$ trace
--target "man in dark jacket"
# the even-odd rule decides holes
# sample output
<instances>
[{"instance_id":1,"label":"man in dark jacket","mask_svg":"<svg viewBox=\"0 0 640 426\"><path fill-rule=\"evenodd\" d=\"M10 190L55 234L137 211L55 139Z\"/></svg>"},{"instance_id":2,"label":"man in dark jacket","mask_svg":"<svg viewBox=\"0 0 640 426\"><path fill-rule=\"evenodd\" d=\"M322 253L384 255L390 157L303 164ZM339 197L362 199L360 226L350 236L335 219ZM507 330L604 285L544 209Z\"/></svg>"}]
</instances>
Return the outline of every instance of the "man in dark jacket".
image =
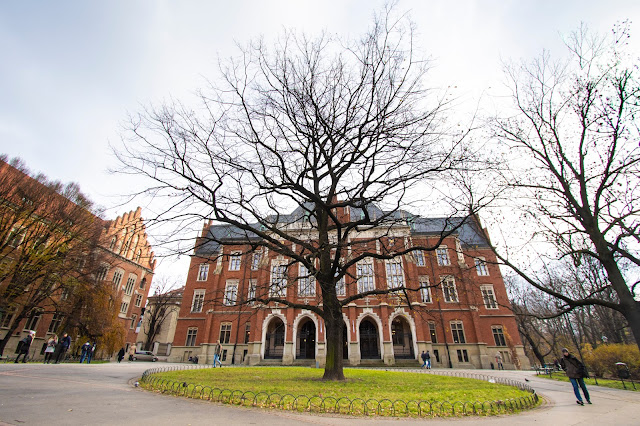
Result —
<instances>
[{"instance_id":1,"label":"man in dark jacket","mask_svg":"<svg viewBox=\"0 0 640 426\"><path fill-rule=\"evenodd\" d=\"M56 349L56 359L55 363L57 364L61 361L60 360L64 361L66 353L69 348L71 344L71 338L69 337L67 333L63 333L63 338L59 341L58 346Z\"/></svg>"},{"instance_id":2,"label":"man in dark jacket","mask_svg":"<svg viewBox=\"0 0 640 426\"><path fill-rule=\"evenodd\" d=\"M31 344L35 335L35 331L29 331L28 336L21 340L19 346L19 352L14 363L18 363L19 359L22 354L23 357L23 363L26 363L27 358L30 347Z\"/></svg>"},{"instance_id":3,"label":"man in dark jacket","mask_svg":"<svg viewBox=\"0 0 640 426\"><path fill-rule=\"evenodd\" d=\"M577 398L577 404L584 405L584 403L580 394L579 388L581 388L584 394L584 396L588 404L591 404L590 397L583 379L585 376L585 368L582 362L579 361L574 355L570 354L567 348L562 349L563 356L560 362L561 368L565 371L573 386L575 394Z\"/></svg>"}]
</instances>

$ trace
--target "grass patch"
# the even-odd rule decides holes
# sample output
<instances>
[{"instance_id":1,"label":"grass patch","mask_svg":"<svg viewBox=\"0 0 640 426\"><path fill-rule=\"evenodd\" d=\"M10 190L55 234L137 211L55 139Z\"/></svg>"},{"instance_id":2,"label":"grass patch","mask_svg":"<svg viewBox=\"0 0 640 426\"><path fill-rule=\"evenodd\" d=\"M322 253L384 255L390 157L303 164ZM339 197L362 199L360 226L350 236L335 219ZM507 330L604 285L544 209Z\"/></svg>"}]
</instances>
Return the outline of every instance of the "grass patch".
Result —
<instances>
[{"instance_id":1,"label":"grass patch","mask_svg":"<svg viewBox=\"0 0 640 426\"><path fill-rule=\"evenodd\" d=\"M205 392L206 398L237 404L247 404L241 395L248 393L250 398L261 395L259 403L253 405L302 411L325 411L349 414L366 414L411 415L424 415L425 408L432 415L486 414L490 411L509 412L519 411L522 407L510 403L503 407L503 402L525 397L532 398L532 394L514 387L480 380L408 372L359 369L344 369L346 382L322 382L323 370L303 367L235 367L223 368L171 371L154 374L156 387L149 383L141 383L146 389L160 389L158 379L187 384L174 393L181 395L199 395L204 386L215 390ZM486 401L502 401L492 406L488 403L482 405ZM197 384L199 391L193 391ZM266 395L277 395L272 398Z\"/></svg>"},{"instance_id":2,"label":"grass patch","mask_svg":"<svg viewBox=\"0 0 640 426\"><path fill-rule=\"evenodd\" d=\"M635 390L633 385L629 380L625 380L624 386L620 380L615 380L599 378L597 380L597 385L596 383L596 379L592 378L584 379L584 381L587 386L599 386L624 390L626 385L626 390L636 391L640 391L640 383L635 382ZM569 378L567 377L565 373L552 373L550 376L549 374L539 375L538 377L555 380L558 381L569 382Z\"/></svg>"}]
</instances>

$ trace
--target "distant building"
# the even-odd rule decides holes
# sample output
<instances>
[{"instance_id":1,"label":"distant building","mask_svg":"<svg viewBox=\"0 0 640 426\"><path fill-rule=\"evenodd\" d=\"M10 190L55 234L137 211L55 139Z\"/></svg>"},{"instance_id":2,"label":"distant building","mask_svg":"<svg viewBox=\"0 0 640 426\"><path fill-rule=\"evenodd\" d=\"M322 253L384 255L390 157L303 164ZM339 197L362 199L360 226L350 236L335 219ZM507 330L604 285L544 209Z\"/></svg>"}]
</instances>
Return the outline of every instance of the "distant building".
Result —
<instances>
[{"instance_id":1,"label":"distant building","mask_svg":"<svg viewBox=\"0 0 640 426\"><path fill-rule=\"evenodd\" d=\"M183 295L184 287L177 289L168 291L160 294L156 294L148 297L143 319L138 337L138 348L145 349L145 344L149 341L148 347L154 354L162 356L167 356L171 353L171 348L174 338L177 322Z\"/></svg>"},{"instance_id":2,"label":"distant building","mask_svg":"<svg viewBox=\"0 0 640 426\"><path fill-rule=\"evenodd\" d=\"M416 290L407 293L412 303L410 307L403 298L393 294L370 296L352 302L343 307L345 365L398 364L417 365L421 351L430 350L433 367L476 368L497 368L496 358L499 354L506 369L528 365L502 277L488 244L488 237L475 218L467 220L432 252L417 251L391 260L368 259L357 264L336 288L339 299L366 290L386 287L392 283ZM216 342L222 343L222 362L228 364L325 365L325 330L322 318L310 310L285 306L281 304L239 303L253 297L258 287L280 282L287 285L268 288L291 301L314 304L321 303L320 291L314 279L300 269L300 265L264 249L253 250L238 230L228 225L206 224L191 261L171 354L170 361L185 361L197 355L201 363L211 363ZM446 226L445 219L412 217L409 221L396 224L389 230L364 229L352 239L352 243L374 237L378 240L376 250L436 244ZM295 211L289 215L283 215L288 232L310 228L303 212ZM359 213L345 208L339 214L352 216ZM460 224L462 220L454 218L449 221Z\"/></svg>"},{"instance_id":3,"label":"distant building","mask_svg":"<svg viewBox=\"0 0 640 426\"><path fill-rule=\"evenodd\" d=\"M53 189L3 161L0 162L0 232L4 241L0 247L1 267L0 294L0 303L0 340L4 340L12 330L4 348L4 355L13 354L20 339L30 330L36 331L36 338L31 347L30 356L42 356L44 342L52 335L66 331L68 301L73 297L74 285L59 285L61 278L73 284L73 279L96 283L105 282L111 283L103 288L109 289L109 304L101 307L117 316L125 332L116 334L117 341L110 344L129 346L137 341L136 329L151 285L155 263L154 254L148 242L140 208L120 216L113 220L104 220L92 214L76 201L72 201ZM39 286L48 280L59 286L24 317L23 306L32 306L29 301L38 296ZM20 274L21 256L42 256L26 265L37 268L36 273L29 275L36 281L22 284L16 281ZM60 277L60 267L48 275L46 271L54 262L64 266L64 277ZM77 306L76 312L88 309L84 306ZM69 333L74 341L80 336ZM16 291L21 291L25 294L16 297ZM53 247L54 253L46 253ZM65 238L69 239L56 247Z\"/></svg>"}]
</instances>

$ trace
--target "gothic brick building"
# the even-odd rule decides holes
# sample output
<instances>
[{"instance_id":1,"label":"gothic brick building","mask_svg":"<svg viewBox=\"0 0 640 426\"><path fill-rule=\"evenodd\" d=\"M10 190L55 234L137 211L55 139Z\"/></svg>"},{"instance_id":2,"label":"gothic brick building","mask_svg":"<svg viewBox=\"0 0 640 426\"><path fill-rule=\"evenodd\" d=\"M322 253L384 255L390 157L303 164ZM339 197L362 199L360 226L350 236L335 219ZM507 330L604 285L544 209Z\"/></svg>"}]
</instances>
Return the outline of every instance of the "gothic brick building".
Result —
<instances>
[{"instance_id":1,"label":"gothic brick building","mask_svg":"<svg viewBox=\"0 0 640 426\"><path fill-rule=\"evenodd\" d=\"M416 251L391 259L367 259L357 264L336 286L338 297L343 298L362 291L404 285L409 290L402 294L372 295L350 302L343 308L345 365L378 364L417 364L422 351L431 351L433 367L492 368L499 353L506 368L524 368L528 366L500 271L488 244L488 237L476 218L424 218L397 211L396 217L407 217L384 229L363 229L350 241L354 246L359 239L376 242L378 251L402 247L431 246L440 242L435 251ZM192 258L170 358L176 362L197 355L201 363L212 363L214 345L220 340L222 347L222 363L237 364L325 365L325 330L322 318L310 310L271 302L266 305L255 302L242 303L256 296L256 290L265 285L288 300L308 304L321 303L320 291L314 279L302 267L275 253L252 247L247 238L231 226L206 223ZM281 216L289 231L308 228L304 213L295 210L291 215ZM346 206L341 214L355 216L361 213ZM452 223L455 230L442 239L443 233ZM279 282L285 283L276 290L272 287Z\"/></svg>"}]
</instances>

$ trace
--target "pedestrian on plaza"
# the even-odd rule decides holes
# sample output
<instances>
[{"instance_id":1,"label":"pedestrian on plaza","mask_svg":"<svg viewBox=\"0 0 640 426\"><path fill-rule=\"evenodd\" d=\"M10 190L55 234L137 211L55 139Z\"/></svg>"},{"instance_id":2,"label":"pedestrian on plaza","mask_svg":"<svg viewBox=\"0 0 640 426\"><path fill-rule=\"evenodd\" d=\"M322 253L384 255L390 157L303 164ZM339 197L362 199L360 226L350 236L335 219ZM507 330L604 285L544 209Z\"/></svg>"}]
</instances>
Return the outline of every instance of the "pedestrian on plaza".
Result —
<instances>
[{"instance_id":1,"label":"pedestrian on plaza","mask_svg":"<svg viewBox=\"0 0 640 426\"><path fill-rule=\"evenodd\" d=\"M59 364L61 360L64 361L67 351L71 345L71 339L65 331L56 348L55 364Z\"/></svg>"},{"instance_id":2,"label":"pedestrian on plaza","mask_svg":"<svg viewBox=\"0 0 640 426\"><path fill-rule=\"evenodd\" d=\"M426 357L427 369L431 369L431 356L429 351L426 352Z\"/></svg>"},{"instance_id":3,"label":"pedestrian on plaza","mask_svg":"<svg viewBox=\"0 0 640 426\"><path fill-rule=\"evenodd\" d=\"M421 356L421 358L423 362L421 368L427 368L427 355L425 351L422 351Z\"/></svg>"},{"instance_id":4,"label":"pedestrian on plaza","mask_svg":"<svg viewBox=\"0 0 640 426\"><path fill-rule=\"evenodd\" d=\"M136 353L136 349L137 349L135 345L131 345L129 349L129 361L133 361Z\"/></svg>"},{"instance_id":5,"label":"pedestrian on plaza","mask_svg":"<svg viewBox=\"0 0 640 426\"><path fill-rule=\"evenodd\" d=\"M496 363L498 370L504 370L503 361L501 353L498 350L495 357Z\"/></svg>"},{"instance_id":6,"label":"pedestrian on plaza","mask_svg":"<svg viewBox=\"0 0 640 426\"><path fill-rule=\"evenodd\" d=\"M22 354L23 357L23 363L27 362L28 353L32 342L35 336L35 331L29 331L27 336L20 341L18 347L18 354L14 363L18 363L19 359Z\"/></svg>"},{"instance_id":7,"label":"pedestrian on plaza","mask_svg":"<svg viewBox=\"0 0 640 426\"><path fill-rule=\"evenodd\" d=\"M121 348L118 353L117 358L119 364L122 360L123 360L125 355L125 351L124 348Z\"/></svg>"},{"instance_id":8,"label":"pedestrian on plaza","mask_svg":"<svg viewBox=\"0 0 640 426\"><path fill-rule=\"evenodd\" d=\"M56 346L58 343L58 336L54 334L54 335L49 338L46 344L45 352L44 363L47 364L51 361L52 361L55 351Z\"/></svg>"},{"instance_id":9,"label":"pedestrian on plaza","mask_svg":"<svg viewBox=\"0 0 640 426\"><path fill-rule=\"evenodd\" d=\"M563 348L562 351L563 356L560 361L560 365L573 385L574 393L577 399L576 403L580 405L585 405L580 394L580 389L581 389L588 404L592 404L590 400L590 396L583 379L588 376L586 368L583 363L574 356L575 355L570 354L567 348Z\"/></svg>"},{"instance_id":10,"label":"pedestrian on plaza","mask_svg":"<svg viewBox=\"0 0 640 426\"><path fill-rule=\"evenodd\" d=\"M222 349L221 345L220 340L218 340L214 349L214 354L213 365L214 369L216 367L216 363L218 363L220 367L222 367L221 358Z\"/></svg>"},{"instance_id":11,"label":"pedestrian on plaza","mask_svg":"<svg viewBox=\"0 0 640 426\"><path fill-rule=\"evenodd\" d=\"M87 353L87 363L90 363L95 353L96 347L96 342L93 342L93 343Z\"/></svg>"},{"instance_id":12,"label":"pedestrian on plaza","mask_svg":"<svg viewBox=\"0 0 640 426\"><path fill-rule=\"evenodd\" d=\"M80 364L81 363L83 363L86 358L87 360L88 354L89 349L90 351L91 345L88 341L87 341L86 343L82 345L81 350Z\"/></svg>"}]
</instances>

